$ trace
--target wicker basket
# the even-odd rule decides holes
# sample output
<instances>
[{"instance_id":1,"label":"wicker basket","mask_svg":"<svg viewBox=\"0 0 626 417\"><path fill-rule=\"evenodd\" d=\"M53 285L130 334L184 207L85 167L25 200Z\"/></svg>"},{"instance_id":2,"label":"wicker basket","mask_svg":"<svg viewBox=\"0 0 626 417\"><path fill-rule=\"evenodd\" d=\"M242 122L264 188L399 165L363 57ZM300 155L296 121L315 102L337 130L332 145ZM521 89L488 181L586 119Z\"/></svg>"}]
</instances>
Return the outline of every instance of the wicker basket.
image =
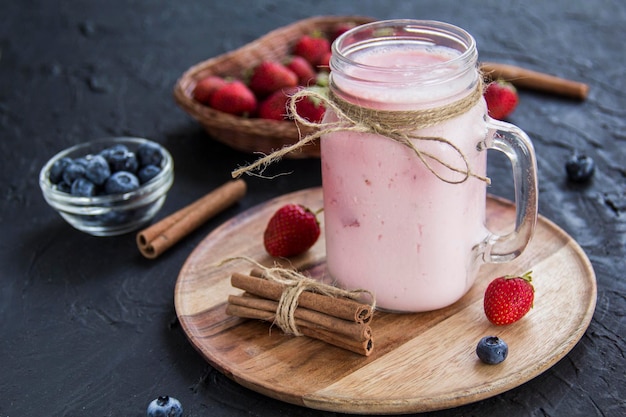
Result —
<instances>
[{"instance_id":1,"label":"wicker basket","mask_svg":"<svg viewBox=\"0 0 626 417\"><path fill-rule=\"evenodd\" d=\"M296 142L302 134L307 134L306 129L299 130L294 121L278 121L255 118L240 117L215 110L194 100L192 94L197 81L209 75L243 77L243 72L264 60L280 60L287 56L296 40L302 35L311 33L317 30L325 32L329 31L341 23L352 22L358 24L370 22L371 18L356 16L320 16L302 20L275 30L252 42L235 50L204 61L189 68L176 83L174 90L174 97L179 106L201 123L207 132L215 139L235 149L246 152L267 154L286 145ZM291 158L300 158L319 157L319 143L314 143L288 155Z\"/></svg>"}]
</instances>

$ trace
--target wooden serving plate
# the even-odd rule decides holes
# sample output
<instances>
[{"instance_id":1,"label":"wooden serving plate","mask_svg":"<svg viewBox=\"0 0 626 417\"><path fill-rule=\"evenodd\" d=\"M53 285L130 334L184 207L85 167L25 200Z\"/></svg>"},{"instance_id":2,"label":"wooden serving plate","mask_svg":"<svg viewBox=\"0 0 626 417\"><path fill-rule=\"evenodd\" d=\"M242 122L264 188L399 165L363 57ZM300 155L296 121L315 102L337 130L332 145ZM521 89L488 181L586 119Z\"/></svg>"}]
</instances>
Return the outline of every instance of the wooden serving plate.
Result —
<instances>
[{"instance_id":1,"label":"wooden serving plate","mask_svg":"<svg viewBox=\"0 0 626 417\"><path fill-rule=\"evenodd\" d=\"M593 315L597 291L594 271L587 257L577 243L555 224L540 216L534 238L522 256L507 265L483 265L476 283L467 295L450 307L428 313L408 314L376 313L371 324L375 345L371 355L366 357L305 337L286 336L277 328L262 322L231 317L225 314L226 296L242 292L230 286L230 275L235 271L248 273L252 267L247 261L237 260L218 266L221 261L231 257L246 256L266 265L273 265L275 260L263 250L262 234L269 218L278 207L289 202L301 203L313 209L322 208L322 193L319 187L285 195L264 203L233 218L210 233L190 255L179 274L175 290L175 304L178 317L191 343L210 364L241 385L273 398L311 408L345 413L390 414L422 412L455 407L490 397L514 388L544 372L567 354L583 335ZM536 294L534 308L518 323L501 327L490 324L483 314L482 296L489 281L498 275L522 273L532 269ZM485 365L478 360L474 350L478 340L485 335L498 335L509 344L509 357L500 365ZM294 266L307 270L312 276L323 278L325 273L324 233L319 240L306 254L291 260ZM488 224L492 230L503 230L514 221L515 210L510 202L489 196L488 201Z\"/></svg>"}]
</instances>

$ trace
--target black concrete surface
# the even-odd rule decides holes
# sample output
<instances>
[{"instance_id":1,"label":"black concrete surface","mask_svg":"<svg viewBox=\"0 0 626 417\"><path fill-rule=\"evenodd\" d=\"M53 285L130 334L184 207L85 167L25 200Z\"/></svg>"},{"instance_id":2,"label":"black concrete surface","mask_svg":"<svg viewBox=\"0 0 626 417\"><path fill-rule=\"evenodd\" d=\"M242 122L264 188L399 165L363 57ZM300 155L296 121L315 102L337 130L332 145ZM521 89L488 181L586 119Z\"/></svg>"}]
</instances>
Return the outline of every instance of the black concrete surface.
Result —
<instances>
[{"instance_id":1,"label":"black concrete surface","mask_svg":"<svg viewBox=\"0 0 626 417\"><path fill-rule=\"evenodd\" d=\"M140 257L132 234L113 238L94 238L70 228L43 200L37 184L38 171L50 156L67 146L103 136L124 135L148 137L165 145L175 158L176 180L159 218L174 211L228 180L231 169L255 158L233 150L211 139L171 98L174 83L188 66L242 45L275 28L309 16L327 14L360 14L379 18L413 18L443 20L467 29L477 40L481 59L515 64L590 84L589 99L580 102L523 90L520 105L509 119L531 135L539 158L540 213L567 231L584 248L597 274L598 290L597 309L588 331L567 356L543 374L513 390L471 405L425 414L432 417L473 416L621 416L625 414L626 282L624 275L626 248L626 24L626 2L619 0L444 1L440 0L406 1L263 0L251 1L77 0L1 0L0 7L0 248L0 417L71 416L143 416L150 400L163 393L180 399L187 416L338 416L342 414L308 409L274 400L239 386L209 366L191 346L176 319L172 296L178 272L191 251L211 230L239 212L281 194L321 184L318 159L281 161L277 169L294 173L271 180L248 178L249 192L242 202L214 218L154 262ZM598 167L592 183L574 186L566 180L564 162L575 150L593 156ZM507 163L495 157L489 172L492 178L509 178ZM495 181L489 192L510 198L508 183Z\"/></svg>"}]
</instances>

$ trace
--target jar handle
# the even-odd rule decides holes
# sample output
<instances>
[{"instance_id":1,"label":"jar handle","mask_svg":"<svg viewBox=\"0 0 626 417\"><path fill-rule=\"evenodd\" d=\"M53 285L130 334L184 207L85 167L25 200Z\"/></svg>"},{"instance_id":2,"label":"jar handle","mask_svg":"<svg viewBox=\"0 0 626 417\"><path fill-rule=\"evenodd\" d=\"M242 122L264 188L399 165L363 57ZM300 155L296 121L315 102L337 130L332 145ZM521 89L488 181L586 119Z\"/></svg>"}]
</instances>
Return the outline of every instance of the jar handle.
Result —
<instances>
[{"instance_id":1,"label":"jar handle","mask_svg":"<svg viewBox=\"0 0 626 417\"><path fill-rule=\"evenodd\" d=\"M487 148L497 150L507 155L511 163L514 182L515 204L516 210L515 229L510 233L503 235L491 235L484 241L483 261L490 263L501 263L511 261L519 256L531 240L536 225L538 205L537 172L536 158L531 140L521 129L514 125L487 117L487 124L488 132L486 142Z\"/></svg>"}]
</instances>

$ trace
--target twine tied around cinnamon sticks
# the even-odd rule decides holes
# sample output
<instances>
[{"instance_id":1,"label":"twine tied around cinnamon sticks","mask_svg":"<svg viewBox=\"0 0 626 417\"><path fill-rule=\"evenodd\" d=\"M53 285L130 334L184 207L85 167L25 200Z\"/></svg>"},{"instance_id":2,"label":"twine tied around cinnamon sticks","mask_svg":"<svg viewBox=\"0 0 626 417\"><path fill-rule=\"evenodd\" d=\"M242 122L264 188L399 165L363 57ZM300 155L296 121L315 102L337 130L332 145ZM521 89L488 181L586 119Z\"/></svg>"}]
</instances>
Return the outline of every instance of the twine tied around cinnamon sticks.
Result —
<instances>
[{"instance_id":1,"label":"twine tied around cinnamon sticks","mask_svg":"<svg viewBox=\"0 0 626 417\"><path fill-rule=\"evenodd\" d=\"M475 88L470 94L452 103L432 109L401 111L386 111L363 107L344 100L329 90L327 95L308 89L302 89L292 95L289 104L289 112L298 124L316 130L293 144L286 146L267 155L248 165L232 171L233 179L255 170L263 171L266 167L289 153L298 149L327 134L343 131L362 133L372 133L384 136L411 149L427 169L438 178L446 183L455 184L462 183L473 177L490 184L490 179L473 172L467 157L462 150L449 139L441 137L415 135L415 131L426 128L451 119L467 112L481 99L483 92L483 82L480 76ZM298 101L306 98L317 100L336 114L338 121L330 123L312 122L298 114L295 106ZM420 148L416 143L420 141L442 143L451 149L462 160L462 166L458 167ZM432 161L452 172L462 174L460 179L448 179L434 169Z\"/></svg>"},{"instance_id":2,"label":"twine tied around cinnamon sticks","mask_svg":"<svg viewBox=\"0 0 626 417\"><path fill-rule=\"evenodd\" d=\"M285 334L297 336L308 336L347 350L368 356L373 348L372 330L369 325L375 308L375 296L367 290L346 290L329 285L308 277L297 271L279 267L266 267L247 257L237 257L224 260L220 265L233 260L246 260L255 266L249 275L235 272L231 275L231 286L246 291L240 295L229 295L226 313L229 315L266 321L278 326ZM369 303L361 299L365 296L369 299Z\"/></svg>"},{"instance_id":3,"label":"twine tied around cinnamon sticks","mask_svg":"<svg viewBox=\"0 0 626 417\"><path fill-rule=\"evenodd\" d=\"M296 336L304 335L299 330L295 318L295 312L299 302L300 295L305 291L309 291L326 296L335 297L343 297L349 299L355 300L359 298L364 294L368 295L371 301L370 306L372 311L375 307L375 298L373 294L367 290L362 289L352 290L346 290L333 286L322 283L314 279L305 276L297 271L287 269L280 267L274 267L270 268L257 264L262 271L261 277L278 283L284 286L282 294L279 300L276 315L276 324L287 334L292 334Z\"/></svg>"}]
</instances>

